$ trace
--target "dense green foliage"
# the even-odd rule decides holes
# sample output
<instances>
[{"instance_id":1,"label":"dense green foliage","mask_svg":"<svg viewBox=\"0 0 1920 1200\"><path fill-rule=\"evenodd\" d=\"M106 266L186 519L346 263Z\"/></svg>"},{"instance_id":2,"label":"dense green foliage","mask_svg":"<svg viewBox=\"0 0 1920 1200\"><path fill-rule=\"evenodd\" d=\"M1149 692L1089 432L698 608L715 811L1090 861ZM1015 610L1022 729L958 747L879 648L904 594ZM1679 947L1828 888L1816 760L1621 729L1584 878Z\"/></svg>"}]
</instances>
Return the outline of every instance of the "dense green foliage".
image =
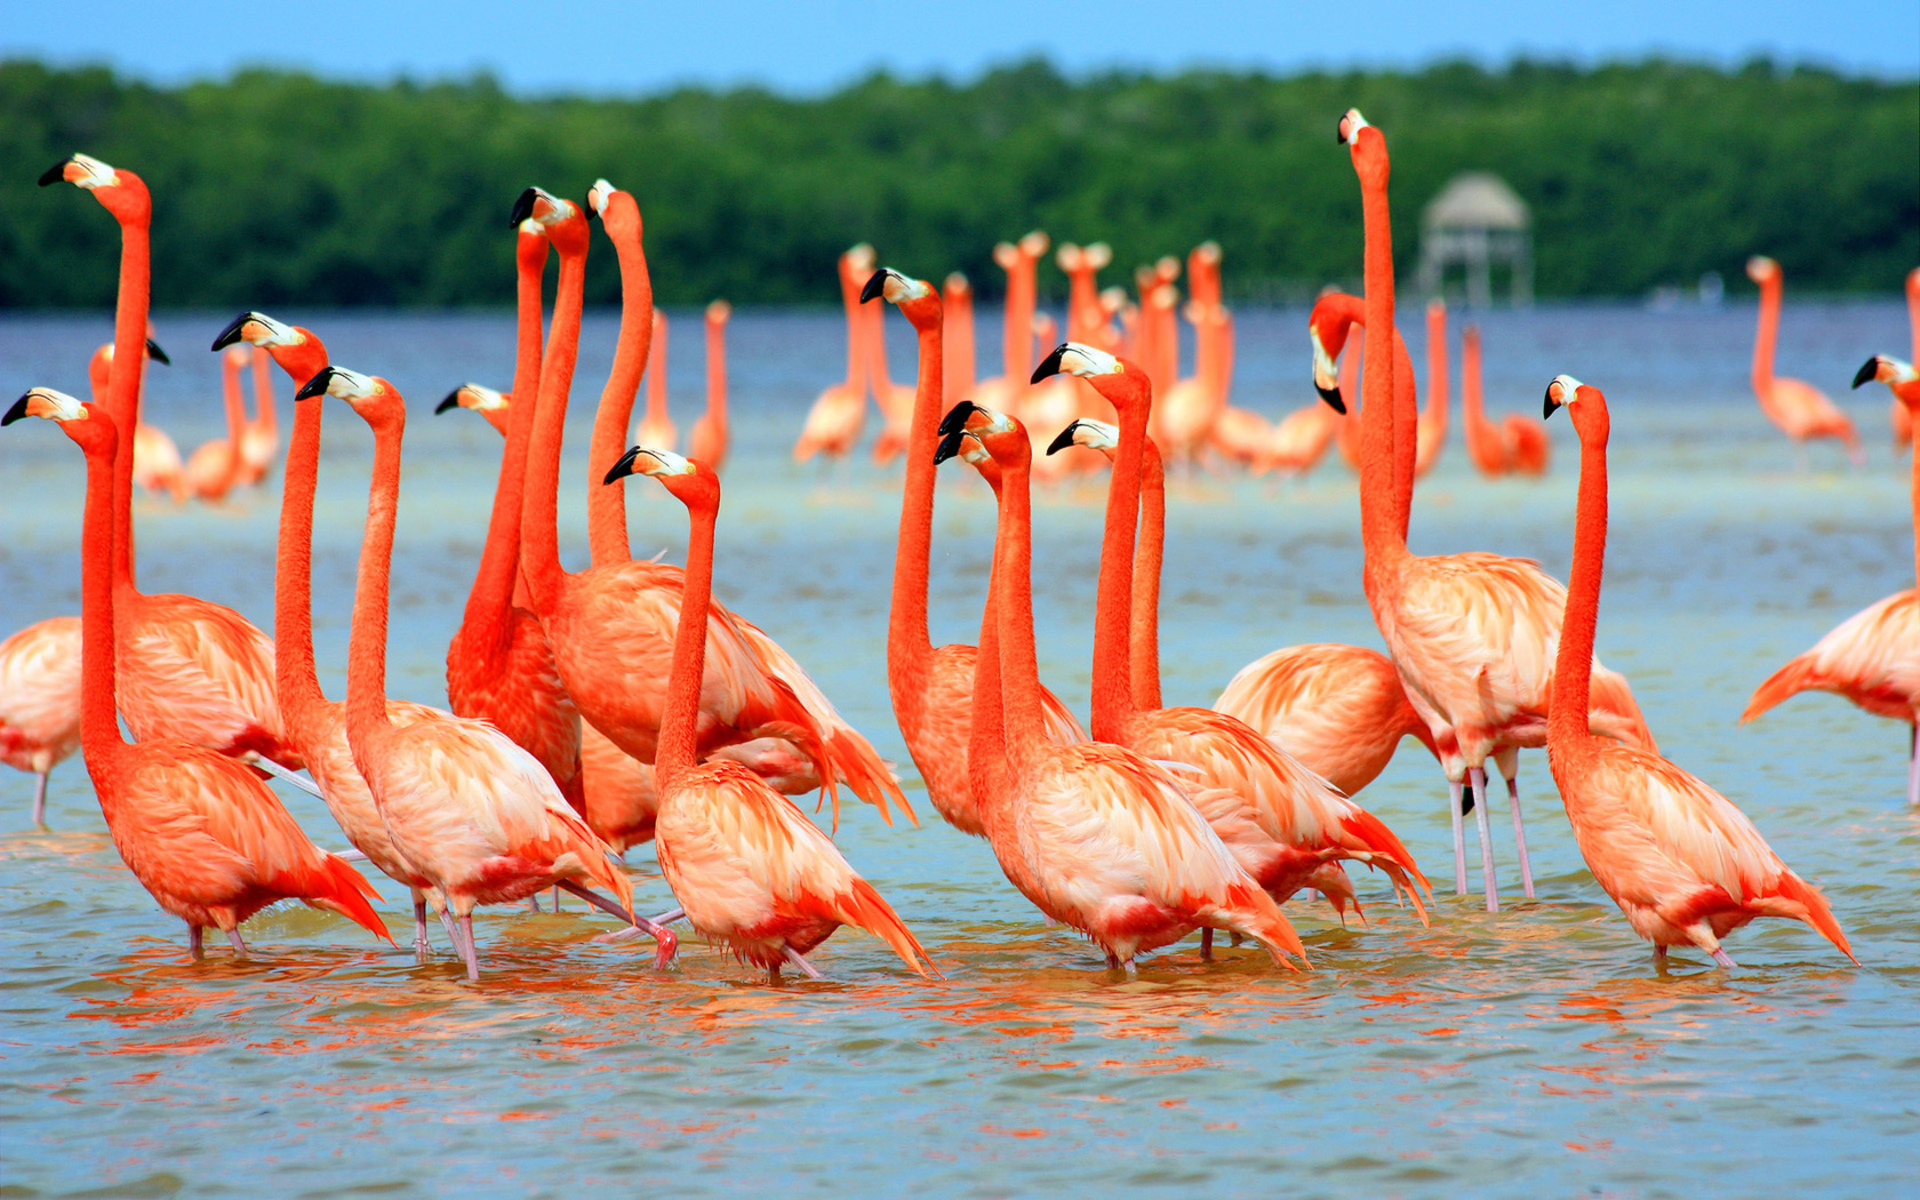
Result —
<instances>
[{"instance_id":1,"label":"dense green foliage","mask_svg":"<svg viewBox=\"0 0 1920 1200\"><path fill-rule=\"evenodd\" d=\"M885 262L931 277L962 268L988 293L1000 286L990 247L1038 226L1060 239L1110 241L1122 267L1215 238L1225 247L1229 289L1238 296L1286 296L1359 274L1357 183L1332 131L1350 104L1387 132L1394 156L1395 246L1404 273L1416 261L1419 209L1457 170L1493 169L1534 207L1539 295L1629 295L1716 269L1738 286L1750 252L1778 257L1794 290L1891 290L1920 258L1920 87L1756 63L1736 72L1661 61L1587 69L1524 61L1498 71L1447 63L1413 73L1063 77L1041 62L996 71L966 86L875 77L818 99L688 89L646 99L514 98L483 77L459 84L367 86L259 70L170 90L118 79L106 69L61 70L17 60L0 69L0 306L103 305L113 296L115 227L81 196L34 191L40 170L78 149L142 174L155 194L155 303L166 306L506 304L511 301L510 203L531 182L575 198L603 174L640 198L658 293L665 303L691 303L721 294L745 304L834 300L833 256L856 239L875 242ZM592 299L616 294L611 254L594 263Z\"/></svg>"}]
</instances>

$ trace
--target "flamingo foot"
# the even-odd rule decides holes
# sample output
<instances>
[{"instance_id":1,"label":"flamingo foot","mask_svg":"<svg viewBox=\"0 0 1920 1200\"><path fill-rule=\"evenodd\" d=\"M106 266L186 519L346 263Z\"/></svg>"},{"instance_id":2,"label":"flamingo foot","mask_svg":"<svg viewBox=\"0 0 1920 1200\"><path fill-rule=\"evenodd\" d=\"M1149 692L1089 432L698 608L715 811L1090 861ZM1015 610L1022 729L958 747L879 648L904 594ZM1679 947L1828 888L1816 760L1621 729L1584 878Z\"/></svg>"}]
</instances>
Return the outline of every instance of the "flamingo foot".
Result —
<instances>
[{"instance_id":1,"label":"flamingo foot","mask_svg":"<svg viewBox=\"0 0 1920 1200\"><path fill-rule=\"evenodd\" d=\"M1737 969L1738 964L1721 948L1717 946L1710 952L1714 961L1722 967L1730 970Z\"/></svg>"},{"instance_id":2,"label":"flamingo foot","mask_svg":"<svg viewBox=\"0 0 1920 1200\"><path fill-rule=\"evenodd\" d=\"M32 820L35 827L44 828L45 803L48 780L48 771L36 772L36 782L32 813Z\"/></svg>"},{"instance_id":3,"label":"flamingo foot","mask_svg":"<svg viewBox=\"0 0 1920 1200\"><path fill-rule=\"evenodd\" d=\"M535 892L527 897L527 909L530 913L537 914L541 913L543 910L540 902L539 893Z\"/></svg>"},{"instance_id":4,"label":"flamingo foot","mask_svg":"<svg viewBox=\"0 0 1920 1200\"><path fill-rule=\"evenodd\" d=\"M480 979L477 957L477 952L471 922L471 913L459 916L458 923L459 933L456 940L466 964L468 981L477 983Z\"/></svg>"},{"instance_id":5,"label":"flamingo foot","mask_svg":"<svg viewBox=\"0 0 1920 1200\"><path fill-rule=\"evenodd\" d=\"M1500 909L1488 818L1485 804L1475 805L1476 825L1480 843L1485 897L1485 910L1490 913L1498 913ZM1469 768L1469 783L1476 795L1484 796L1486 788L1484 768Z\"/></svg>"},{"instance_id":6,"label":"flamingo foot","mask_svg":"<svg viewBox=\"0 0 1920 1200\"><path fill-rule=\"evenodd\" d=\"M628 940L644 932L654 937L657 944L655 969L665 969L677 950L677 938L662 925L639 917L617 903L570 880L560 880L555 887L572 893L596 907L627 922L629 928L598 936L594 941L606 943Z\"/></svg>"},{"instance_id":7,"label":"flamingo foot","mask_svg":"<svg viewBox=\"0 0 1920 1200\"><path fill-rule=\"evenodd\" d=\"M821 974L806 958L788 945L783 950L783 957L785 961L794 965L810 978L817 980L822 978ZM772 969L778 972L778 965Z\"/></svg>"},{"instance_id":8,"label":"flamingo foot","mask_svg":"<svg viewBox=\"0 0 1920 1200\"><path fill-rule=\"evenodd\" d=\"M1203 961L1211 961L1213 957L1212 950L1214 930L1210 927L1203 927L1201 931L1201 939L1200 956Z\"/></svg>"},{"instance_id":9,"label":"flamingo foot","mask_svg":"<svg viewBox=\"0 0 1920 1200\"><path fill-rule=\"evenodd\" d=\"M1529 899L1535 898L1535 890L1523 825L1516 777L1507 780L1514 830L1524 894Z\"/></svg>"},{"instance_id":10,"label":"flamingo foot","mask_svg":"<svg viewBox=\"0 0 1920 1200\"><path fill-rule=\"evenodd\" d=\"M1464 789L1461 782L1450 780L1450 812L1453 839L1456 895L1464 895L1468 891L1464 842L1464 814L1473 808L1472 793Z\"/></svg>"},{"instance_id":11,"label":"flamingo foot","mask_svg":"<svg viewBox=\"0 0 1920 1200\"><path fill-rule=\"evenodd\" d=\"M225 931L228 939L235 952L236 956L243 959L248 957L248 950L237 928Z\"/></svg>"}]
</instances>

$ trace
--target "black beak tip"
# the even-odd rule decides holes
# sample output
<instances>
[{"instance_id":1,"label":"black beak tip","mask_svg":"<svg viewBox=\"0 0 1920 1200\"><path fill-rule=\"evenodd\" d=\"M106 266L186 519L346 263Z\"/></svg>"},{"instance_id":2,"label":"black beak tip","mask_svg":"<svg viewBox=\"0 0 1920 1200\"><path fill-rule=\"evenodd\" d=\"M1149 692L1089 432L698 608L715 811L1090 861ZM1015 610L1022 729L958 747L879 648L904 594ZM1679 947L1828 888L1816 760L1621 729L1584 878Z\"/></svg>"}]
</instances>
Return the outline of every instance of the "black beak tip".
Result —
<instances>
[{"instance_id":1,"label":"black beak tip","mask_svg":"<svg viewBox=\"0 0 1920 1200\"><path fill-rule=\"evenodd\" d=\"M860 297L862 304L883 296L884 292L884 286L888 271L883 268L875 271L863 287Z\"/></svg>"},{"instance_id":2,"label":"black beak tip","mask_svg":"<svg viewBox=\"0 0 1920 1200\"><path fill-rule=\"evenodd\" d=\"M937 466L959 454L961 445L966 435L964 427L959 427L945 434L936 449L933 463Z\"/></svg>"},{"instance_id":3,"label":"black beak tip","mask_svg":"<svg viewBox=\"0 0 1920 1200\"><path fill-rule=\"evenodd\" d=\"M1050 353L1035 369L1030 379L1030 384L1037 385L1042 380L1060 373L1062 356L1068 344L1063 342Z\"/></svg>"},{"instance_id":4,"label":"black beak tip","mask_svg":"<svg viewBox=\"0 0 1920 1200\"><path fill-rule=\"evenodd\" d=\"M64 169L72 159L64 159L49 168L38 177L38 186L45 187L64 180Z\"/></svg>"},{"instance_id":5,"label":"black beak tip","mask_svg":"<svg viewBox=\"0 0 1920 1200\"><path fill-rule=\"evenodd\" d=\"M154 339L148 337L145 341L146 350L150 358L164 365L171 365L170 360L166 353Z\"/></svg>"},{"instance_id":6,"label":"black beak tip","mask_svg":"<svg viewBox=\"0 0 1920 1200\"><path fill-rule=\"evenodd\" d=\"M956 403L943 418L938 427L938 432L944 436L950 435L957 431L964 430L965 421L977 408L969 401L963 400Z\"/></svg>"},{"instance_id":7,"label":"black beak tip","mask_svg":"<svg viewBox=\"0 0 1920 1200\"><path fill-rule=\"evenodd\" d=\"M642 449L637 446L629 449L613 464L603 479L603 485L610 485L622 478L634 474L634 464Z\"/></svg>"},{"instance_id":8,"label":"black beak tip","mask_svg":"<svg viewBox=\"0 0 1920 1200\"><path fill-rule=\"evenodd\" d=\"M305 400L324 394L334 374L334 370L330 365L322 368L305 384L297 391L295 397L296 401Z\"/></svg>"},{"instance_id":9,"label":"black beak tip","mask_svg":"<svg viewBox=\"0 0 1920 1200\"><path fill-rule=\"evenodd\" d=\"M447 394L434 410L436 416L458 406L458 397L460 389L457 388Z\"/></svg>"},{"instance_id":10,"label":"black beak tip","mask_svg":"<svg viewBox=\"0 0 1920 1200\"><path fill-rule=\"evenodd\" d=\"M27 415L28 395L23 394L7 411L4 416L0 418L0 426L10 425L23 418Z\"/></svg>"},{"instance_id":11,"label":"black beak tip","mask_svg":"<svg viewBox=\"0 0 1920 1200\"><path fill-rule=\"evenodd\" d=\"M1550 384L1543 398L1543 419L1549 419L1560 406L1555 403L1552 396L1552 385Z\"/></svg>"},{"instance_id":12,"label":"black beak tip","mask_svg":"<svg viewBox=\"0 0 1920 1200\"><path fill-rule=\"evenodd\" d=\"M516 200L512 209L510 217L510 228L516 228L532 215L533 206L537 197L536 189L532 187L527 187Z\"/></svg>"},{"instance_id":13,"label":"black beak tip","mask_svg":"<svg viewBox=\"0 0 1920 1200\"><path fill-rule=\"evenodd\" d=\"M1323 401L1337 413L1345 415L1348 411L1338 387L1330 388L1324 388L1316 385L1316 390Z\"/></svg>"},{"instance_id":14,"label":"black beak tip","mask_svg":"<svg viewBox=\"0 0 1920 1200\"><path fill-rule=\"evenodd\" d=\"M1050 456L1074 444L1074 434L1078 427L1079 421L1075 421L1061 431L1048 446L1046 452Z\"/></svg>"},{"instance_id":15,"label":"black beak tip","mask_svg":"<svg viewBox=\"0 0 1920 1200\"><path fill-rule=\"evenodd\" d=\"M249 311L238 316L215 337L210 348L216 352L241 340L241 330L253 314Z\"/></svg>"},{"instance_id":16,"label":"black beak tip","mask_svg":"<svg viewBox=\"0 0 1920 1200\"><path fill-rule=\"evenodd\" d=\"M1853 378L1852 388L1857 389L1874 378L1877 374L1878 357L1866 361Z\"/></svg>"},{"instance_id":17,"label":"black beak tip","mask_svg":"<svg viewBox=\"0 0 1920 1200\"><path fill-rule=\"evenodd\" d=\"M582 203L581 208L583 218L590 223L598 214L591 201L591 191Z\"/></svg>"}]
</instances>

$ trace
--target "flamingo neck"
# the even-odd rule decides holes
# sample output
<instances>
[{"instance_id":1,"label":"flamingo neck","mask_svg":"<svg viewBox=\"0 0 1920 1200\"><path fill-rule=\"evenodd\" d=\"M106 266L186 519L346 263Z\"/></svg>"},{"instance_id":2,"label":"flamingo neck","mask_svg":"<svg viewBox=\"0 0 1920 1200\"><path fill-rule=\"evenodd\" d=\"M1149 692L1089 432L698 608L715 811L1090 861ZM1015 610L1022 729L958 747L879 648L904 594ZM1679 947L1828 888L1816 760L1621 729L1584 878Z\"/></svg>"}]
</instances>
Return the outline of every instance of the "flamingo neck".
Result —
<instances>
[{"instance_id":1,"label":"flamingo neck","mask_svg":"<svg viewBox=\"0 0 1920 1200\"><path fill-rule=\"evenodd\" d=\"M1139 544L1133 567L1129 664L1132 708L1137 711L1153 711L1163 708L1158 645L1158 615L1165 535L1165 499L1163 462L1156 445L1146 442L1141 490Z\"/></svg>"},{"instance_id":2,"label":"flamingo neck","mask_svg":"<svg viewBox=\"0 0 1920 1200\"><path fill-rule=\"evenodd\" d=\"M712 504L689 505L690 535L678 625L658 739L655 763L657 782L663 798L681 773L691 768L696 760L697 727L711 596L713 557L717 508Z\"/></svg>"},{"instance_id":3,"label":"flamingo neck","mask_svg":"<svg viewBox=\"0 0 1920 1200\"><path fill-rule=\"evenodd\" d=\"M604 486L601 481L626 448L625 442L638 387L644 372L648 379L648 417L665 418L666 326L654 307L650 273L641 238L620 223L621 234L613 237L622 284L622 311L613 365L595 415L590 444L587 503L590 561L596 566L629 561L631 554L623 486Z\"/></svg>"},{"instance_id":4,"label":"flamingo neck","mask_svg":"<svg viewBox=\"0 0 1920 1200\"><path fill-rule=\"evenodd\" d=\"M272 374L269 356L264 353L257 353L253 360L253 387L255 399L255 420L260 428L270 433L277 433L277 407L272 382Z\"/></svg>"},{"instance_id":5,"label":"flamingo neck","mask_svg":"<svg viewBox=\"0 0 1920 1200\"><path fill-rule=\"evenodd\" d=\"M83 444L86 455L86 481L82 541L82 651L81 740L89 770L97 775L109 758L125 746L116 711L113 539L115 535L116 443L123 439L113 438L99 445ZM111 816L110 788L96 787L103 808Z\"/></svg>"},{"instance_id":6,"label":"flamingo neck","mask_svg":"<svg viewBox=\"0 0 1920 1200\"><path fill-rule=\"evenodd\" d=\"M289 721L301 726L325 699L317 680L311 606L311 558L315 498L324 401L323 396L297 403L284 469L282 510L276 554L275 633L276 687L283 712Z\"/></svg>"},{"instance_id":7,"label":"flamingo neck","mask_svg":"<svg viewBox=\"0 0 1920 1200\"><path fill-rule=\"evenodd\" d=\"M1480 345L1477 329L1470 326L1463 332L1462 351L1462 397L1463 419L1465 423L1478 427L1486 425L1481 378Z\"/></svg>"},{"instance_id":8,"label":"flamingo neck","mask_svg":"<svg viewBox=\"0 0 1920 1200\"><path fill-rule=\"evenodd\" d=\"M1446 342L1446 323L1443 311L1429 311L1427 319L1428 337L1426 352L1427 359L1428 391L1424 415L1430 419L1445 421L1449 400L1448 358Z\"/></svg>"},{"instance_id":9,"label":"flamingo neck","mask_svg":"<svg viewBox=\"0 0 1920 1200\"><path fill-rule=\"evenodd\" d=\"M840 268L843 303L848 328L846 388L863 396L866 388L866 339L867 323L865 314L861 310L860 293L864 283L853 278L852 269L843 257Z\"/></svg>"},{"instance_id":10,"label":"flamingo neck","mask_svg":"<svg viewBox=\"0 0 1920 1200\"><path fill-rule=\"evenodd\" d=\"M1916 587L1920 589L1920 438L1914 438L1914 444L1910 483L1910 502L1914 524L1915 542ZM1910 406L1907 410L1911 416L1915 410Z\"/></svg>"},{"instance_id":11,"label":"flamingo neck","mask_svg":"<svg viewBox=\"0 0 1920 1200\"><path fill-rule=\"evenodd\" d=\"M1912 344L1910 358L1911 362L1920 363L1920 268L1914 268L1907 276L1905 289L1909 313Z\"/></svg>"},{"instance_id":12,"label":"flamingo neck","mask_svg":"<svg viewBox=\"0 0 1920 1200\"><path fill-rule=\"evenodd\" d=\"M1578 743L1587 736L1591 672L1608 521L1607 440L1604 430L1591 436L1576 421L1581 443L1581 463L1572 561L1549 710L1549 745L1565 747ZM1581 397L1581 405L1605 403L1592 395Z\"/></svg>"},{"instance_id":13,"label":"flamingo neck","mask_svg":"<svg viewBox=\"0 0 1920 1200\"><path fill-rule=\"evenodd\" d=\"M1017 768L1031 761L1043 741L1043 718L1032 607L1030 467L1023 463L1005 468L996 540L996 573L1002 578L996 616L999 629L998 655L1001 680L1003 741L1007 761Z\"/></svg>"},{"instance_id":14,"label":"flamingo neck","mask_svg":"<svg viewBox=\"0 0 1920 1200\"><path fill-rule=\"evenodd\" d=\"M230 450L226 475L222 483L223 490L231 486L239 474L241 465L240 451L246 425L245 402L239 365L229 360L223 363L223 398L228 434L227 442Z\"/></svg>"},{"instance_id":15,"label":"flamingo neck","mask_svg":"<svg viewBox=\"0 0 1920 1200\"><path fill-rule=\"evenodd\" d=\"M566 574L559 560L557 522L559 472L568 396L577 356L584 289L585 248L561 253L555 305L546 349L541 363L534 424L526 471L527 489L522 499L521 542L521 568L537 612L548 614L558 605Z\"/></svg>"},{"instance_id":16,"label":"flamingo neck","mask_svg":"<svg viewBox=\"0 0 1920 1200\"><path fill-rule=\"evenodd\" d=\"M1782 297L1782 285L1777 274L1760 283L1758 322L1752 365L1752 385L1763 403L1770 402L1774 371L1775 348Z\"/></svg>"},{"instance_id":17,"label":"flamingo neck","mask_svg":"<svg viewBox=\"0 0 1920 1200\"><path fill-rule=\"evenodd\" d=\"M707 406L706 413L715 431L724 436L727 424L727 387L725 341L725 325L723 321L711 320L706 323L705 352L706 356Z\"/></svg>"},{"instance_id":18,"label":"flamingo neck","mask_svg":"<svg viewBox=\"0 0 1920 1200\"><path fill-rule=\"evenodd\" d=\"M1394 326L1394 283L1389 203L1384 175L1361 174L1364 233L1364 324L1369 331L1380 331L1376 353L1367 354L1362 373L1361 510L1363 546L1369 574L1406 555L1405 520L1402 516L1397 468L1404 457L1408 478L1404 490L1410 500L1414 427L1418 411L1406 415L1404 432L1395 389L1395 351L1399 343ZM1412 392L1405 394L1411 406Z\"/></svg>"},{"instance_id":19,"label":"flamingo neck","mask_svg":"<svg viewBox=\"0 0 1920 1200\"><path fill-rule=\"evenodd\" d=\"M1091 686L1091 733L1097 741L1120 742L1125 721L1133 714L1129 658L1135 540L1140 504L1142 465L1151 410L1149 394L1116 404L1119 431L1108 495L1097 589Z\"/></svg>"},{"instance_id":20,"label":"flamingo neck","mask_svg":"<svg viewBox=\"0 0 1920 1200\"><path fill-rule=\"evenodd\" d=\"M121 222L122 242L115 324L114 355L110 369L108 410L119 434L114 463L113 490L113 539L110 547L115 588L134 588L135 580L131 510L134 445L146 353L145 346L150 300L150 231L146 221Z\"/></svg>"},{"instance_id":21,"label":"flamingo neck","mask_svg":"<svg viewBox=\"0 0 1920 1200\"><path fill-rule=\"evenodd\" d=\"M400 478L400 451L404 420L399 418L374 424L374 452L367 523L358 567L349 646L347 713L349 729L356 740L386 725L386 658L390 576Z\"/></svg>"},{"instance_id":22,"label":"flamingo neck","mask_svg":"<svg viewBox=\"0 0 1920 1200\"><path fill-rule=\"evenodd\" d=\"M1017 395L1024 390L1031 372L1030 347L1032 336L1032 319L1036 301L1037 280L1022 254L1008 269L1008 282L1004 313L1003 367L1004 378Z\"/></svg>"},{"instance_id":23,"label":"flamingo neck","mask_svg":"<svg viewBox=\"0 0 1920 1200\"><path fill-rule=\"evenodd\" d=\"M944 410L943 317L937 312L926 325L918 329L919 358L915 397L907 448L902 507L896 549L888 639L889 680L896 712L922 694L931 651L928 612L931 531L936 479L934 456L939 436L936 428Z\"/></svg>"},{"instance_id":24,"label":"flamingo neck","mask_svg":"<svg viewBox=\"0 0 1920 1200\"><path fill-rule=\"evenodd\" d=\"M488 629L496 643L503 637L520 582L523 504L529 445L537 417L542 344L542 280L545 252L520 256L517 262L517 301L516 352L512 394L517 400L508 410L506 435L487 533L474 583L463 614L463 630Z\"/></svg>"},{"instance_id":25,"label":"flamingo neck","mask_svg":"<svg viewBox=\"0 0 1920 1200\"><path fill-rule=\"evenodd\" d=\"M1000 819L1007 794L1007 757L1004 709L999 615L1004 606L1000 596L1005 576L1000 567L998 535L993 557L976 654L967 757L970 790L983 825L991 839L999 839L1003 825ZM996 514L1005 505L1004 486L996 491Z\"/></svg>"},{"instance_id":26,"label":"flamingo neck","mask_svg":"<svg viewBox=\"0 0 1920 1200\"><path fill-rule=\"evenodd\" d=\"M943 382L946 397L955 403L974 387L976 373L973 310L971 293L950 292L946 300L943 339L947 352L945 359L947 368Z\"/></svg>"},{"instance_id":27,"label":"flamingo neck","mask_svg":"<svg viewBox=\"0 0 1920 1200\"><path fill-rule=\"evenodd\" d=\"M872 374L876 396L887 396L887 402L891 404L893 387L888 366L885 339L885 304L863 305L863 315L868 322L869 348Z\"/></svg>"}]
</instances>

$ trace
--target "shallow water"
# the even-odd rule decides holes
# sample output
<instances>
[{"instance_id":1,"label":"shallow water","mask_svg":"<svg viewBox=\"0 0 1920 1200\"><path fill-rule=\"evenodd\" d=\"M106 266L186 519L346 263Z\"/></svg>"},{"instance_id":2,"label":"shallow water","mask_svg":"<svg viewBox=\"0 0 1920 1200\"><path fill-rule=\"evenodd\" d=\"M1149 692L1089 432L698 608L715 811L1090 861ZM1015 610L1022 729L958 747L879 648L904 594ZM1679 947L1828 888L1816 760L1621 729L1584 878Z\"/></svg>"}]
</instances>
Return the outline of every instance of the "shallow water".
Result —
<instances>
[{"instance_id":1,"label":"shallow water","mask_svg":"<svg viewBox=\"0 0 1920 1200\"><path fill-rule=\"evenodd\" d=\"M1085 942L1043 923L1003 880L988 850L933 816L893 725L884 684L884 632L898 479L863 464L798 468L785 457L808 400L840 370L837 316L741 312L730 331L736 443L720 530L717 594L783 642L902 773L924 825L886 829L865 806L849 807L837 840L931 949L945 980L921 983L869 937L844 931L815 955L827 979L774 986L690 938L669 974L651 971L649 950L592 945L604 919L491 910L476 920L487 977L469 986L447 950L425 967L340 920L301 907L264 912L245 928L255 956L188 959L184 935L120 866L77 758L54 772L48 832L27 827L28 777L0 780L0 1011L0 1195L555 1193L589 1183L710 1195L754 1187L993 1196L1038 1192L1593 1195L1892 1194L1909 1185L1920 1121L1920 942L1911 913L1920 875L1920 818L1903 807L1906 732L1829 696L1796 697L1747 729L1733 723L1755 683L1849 614L1914 580L1907 468L1887 447L1884 388L1845 391L1860 360L1910 345L1898 301L1788 306L1779 370L1817 382L1853 414L1872 453L1863 471L1822 443L1804 472L1749 398L1752 309L1543 308L1484 319L1488 406L1536 413L1546 380L1563 370L1606 389L1614 412L1612 526L1598 650L1629 677L1665 752L1739 802L1790 865L1825 888L1863 963L1856 968L1804 926L1770 921L1733 935L1734 974L1681 952L1663 974L1583 867L1539 753L1521 759L1539 899L1520 899L1510 840L1495 821L1505 912L1450 895L1444 786L1414 745L1360 799L1401 834L1442 892L1431 929L1392 904L1383 878L1354 873L1371 922L1343 927L1311 897L1288 905L1315 969L1283 973L1249 947L1200 963L1193 941L1145 959L1136 979L1105 971ZM1174 483L1163 639L1168 701L1206 704L1239 666L1278 645L1317 640L1380 644L1360 593L1355 486L1336 460L1302 484L1203 477ZM450 386L510 375L510 317L284 312L326 336L337 362L387 375L413 400L394 587L391 688L405 698L444 702L443 656L477 561L499 440L470 415L429 416ZM80 458L52 427L33 421L0 434L0 585L6 629L76 607ZM1567 570L1576 464L1571 428L1555 420L1555 470L1544 482L1483 481L1470 471L1455 423L1447 453L1416 499L1415 550L1497 549ZM217 509L138 502L142 587L203 594L270 624L276 482ZM1042 673L1084 713L1100 490L1089 485L1041 499L1036 517ZM322 684L339 697L371 438L337 405L328 414L315 568ZM938 498L935 639L973 641L992 522L984 489L954 483ZM175 366L149 372L150 416L187 448L219 432L217 359L202 348L230 313L157 318ZM84 394L84 356L111 332L108 316L0 318L0 388L46 383ZM1274 414L1311 401L1303 312L1241 313L1236 402ZM565 547L580 563L584 432L611 354L614 314L588 317L564 487ZM685 511L641 479L628 483L635 552L682 554ZM697 313L675 313L672 376L683 431L702 395ZM289 806L322 844L341 844L318 802L283 788ZM647 849L629 863L649 912L670 906ZM911 340L893 315L894 378L911 380ZM389 922L404 922L404 894L381 878Z\"/></svg>"}]
</instances>

